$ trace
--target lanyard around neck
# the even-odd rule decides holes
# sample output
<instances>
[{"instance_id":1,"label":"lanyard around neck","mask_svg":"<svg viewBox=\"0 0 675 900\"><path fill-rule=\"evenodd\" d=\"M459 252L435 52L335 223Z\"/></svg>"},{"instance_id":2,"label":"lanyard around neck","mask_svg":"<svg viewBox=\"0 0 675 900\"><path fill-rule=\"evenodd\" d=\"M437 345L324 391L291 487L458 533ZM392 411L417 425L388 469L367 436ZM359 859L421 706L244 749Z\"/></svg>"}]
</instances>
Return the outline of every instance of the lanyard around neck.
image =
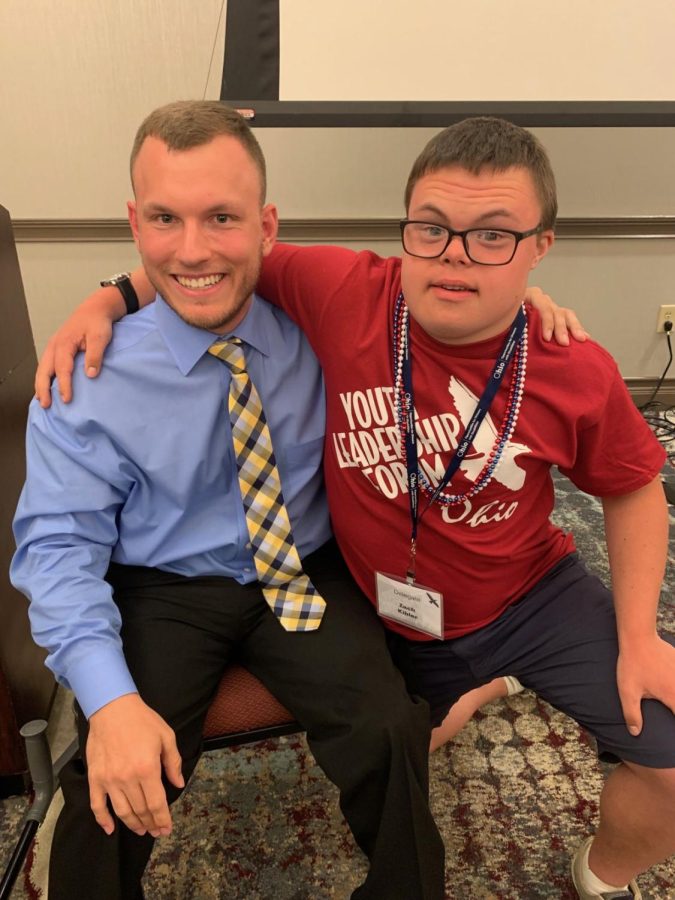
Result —
<instances>
[{"instance_id":1,"label":"lanyard around neck","mask_svg":"<svg viewBox=\"0 0 675 900\"><path fill-rule=\"evenodd\" d=\"M417 443L415 431L415 413L410 344L407 317L401 315L405 301L400 293L394 310L394 349L395 365L401 367L402 395L396 399L400 406L399 429L404 442L411 522L411 540L414 553L419 517L419 481ZM483 392L441 480L428 501L425 511L434 503L457 470L474 439L487 413L498 390L505 372L525 331L527 319L522 305L513 320Z\"/></svg>"}]
</instances>

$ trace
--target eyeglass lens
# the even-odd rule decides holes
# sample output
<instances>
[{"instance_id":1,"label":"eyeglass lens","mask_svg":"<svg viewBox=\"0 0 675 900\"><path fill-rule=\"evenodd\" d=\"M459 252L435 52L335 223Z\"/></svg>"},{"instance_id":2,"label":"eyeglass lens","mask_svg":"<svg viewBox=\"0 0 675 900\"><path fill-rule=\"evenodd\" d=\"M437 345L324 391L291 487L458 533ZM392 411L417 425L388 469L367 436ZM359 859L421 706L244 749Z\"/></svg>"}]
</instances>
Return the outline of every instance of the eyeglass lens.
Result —
<instances>
[{"instance_id":1,"label":"eyeglass lens","mask_svg":"<svg viewBox=\"0 0 675 900\"><path fill-rule=\"evenodd\" d=\"M474 262L486 264L502 264L510 261L514 253L517 242L516 236L508 232L492 229L473 229L466 232L464 239L464 246L467 254ZM409 254L430 258L440 256L444 251L449 241L450 233L446 227L431 224L411 222L405 225L403 235L405 249Z\"/></svg>"}]
</instances>

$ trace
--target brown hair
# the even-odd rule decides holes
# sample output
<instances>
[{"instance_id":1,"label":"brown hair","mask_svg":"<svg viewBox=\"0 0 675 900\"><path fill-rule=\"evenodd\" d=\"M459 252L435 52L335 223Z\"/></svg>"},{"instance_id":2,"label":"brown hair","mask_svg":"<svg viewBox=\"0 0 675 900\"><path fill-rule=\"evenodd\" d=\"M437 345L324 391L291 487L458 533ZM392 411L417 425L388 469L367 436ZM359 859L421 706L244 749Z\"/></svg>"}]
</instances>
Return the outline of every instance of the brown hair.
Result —
<instances>
[{"instance_id":1,"label":"brown hair","mask_svg":"<svg viewBox=\"0 0 675 900\"><path fill-rule=\"evenodd\" d=\"M196 100L174 102L158 108L149 114L141 124L136 134L130 158L130 168L133 183L133 167L145 138L155 137L164 142L169 149L179 151L201 146L221 135L231 136L240 142L251 158L259 172L261 181L261 203L265 202L266 188L266 166L264 156L256 138L244 118L235 110L217 101Z\"/></svg>"},{"instance_id":2,"label":"brown hair","mask_svg":"<svg viewBox=\"0 0 675 900\"><path fill-rule=\"evenodd\" d=\"M525 168L530 174L541 206L541 223L545 229L554 228L557 211L557 201L555 179L547 152L535 136L528 131L505 120L493 117L476 117L466 119L448 127L431 139L413 164L405 190L405 207L408 211L413 188L419 179L442 168L458 166L476 175L485 168L500 172L513 167Z\"/></svg>"}]
</instances>

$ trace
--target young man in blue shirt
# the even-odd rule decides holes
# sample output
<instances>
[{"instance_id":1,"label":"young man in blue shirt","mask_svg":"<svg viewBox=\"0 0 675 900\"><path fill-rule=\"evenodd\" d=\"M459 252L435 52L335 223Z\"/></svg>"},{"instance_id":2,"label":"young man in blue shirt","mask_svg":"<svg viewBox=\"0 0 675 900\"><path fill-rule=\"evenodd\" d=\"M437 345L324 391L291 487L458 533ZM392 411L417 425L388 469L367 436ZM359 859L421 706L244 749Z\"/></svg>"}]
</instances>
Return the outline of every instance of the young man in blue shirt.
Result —
<instances>
[{"instance_id":1,"label":"young man in blue shirt","mask_svg":"<svg viewBox=\"0 0 675 900\"><path fill-rule=\"evenodd\" d=\"M130 223L146 269L158 292L157 303L115 328L109 366L96 383L76 374L76 398L66 406L56 395L48 411L33 402L29 417L27 479L15 520L17 551L11 571L13 583L28 595L34 639L48 649L48 664L60 682L73 690L78 703L82 760L70 764L61 776L65 805L56 828L50 870L50 898L137 899L153 839L171 831L170 804L179 794L199 758L203 720L224 668L234 653L302 723L317 762L340 790L342 810L371 867L355 898L439 900L443 895L443 846L427 805L429 718L427 704L410 698L389 656L378 618L352 581L332 539L321 471L325 413L320 368L302 333L284 315L253 294L262 259L272 248L277 230L277 210L265 201L265 166L258 144L239 115L219 104L185 102L158 109L140 127L131 159L135 199L129 203ZM257 531L240 493L250 454L242 461L233 439L251 415L249 401L257 389L275 454L266 462L278 471L293 547L273 575L284 600L271 601L261 557L279 536L281 512ZM232 370L217 354L235 344L254 386L232 413L232 382L243 376L238 362ZM292 606L305 630L287 630L287 602ZM267 489L254 472L255 490ZM303 570L287 575L295 559Z\"/></svg>"}]
</instances>

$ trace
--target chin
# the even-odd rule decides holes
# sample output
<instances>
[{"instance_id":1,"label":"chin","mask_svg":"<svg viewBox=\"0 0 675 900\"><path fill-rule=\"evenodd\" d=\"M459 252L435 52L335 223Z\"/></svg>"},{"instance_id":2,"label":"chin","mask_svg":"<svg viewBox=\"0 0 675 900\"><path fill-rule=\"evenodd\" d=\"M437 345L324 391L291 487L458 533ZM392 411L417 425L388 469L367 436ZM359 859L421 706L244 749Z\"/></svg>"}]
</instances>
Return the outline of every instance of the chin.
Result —
<instances>
[{"instance_id":1,"label":"chin","mask_svg":"<svg viewBox=\"0 0 675 900\"><path fill-rule=\"evenodd\" d=\"M472 342L478 338L474 337L476 331L460 325L453 325L446 323L436 323L426 327L422 324L424 331L432 338L441 343L450 344L456 344Z\"/></svg>"},{"instance_id":2,"label":"chin","mask_svg":"<svg viewBox=\"0 0 675 900\"><path fill-rule=\"evenodd\" d=\"M465 329L462 325L455 321L449 321L447 317L422 317L412 316L427 335L440 342L451 342L465 337Z\"/></svg>"},{"instance_id":3,"label":"chin","mask_svg":"<svg viewBox=\"0 0 675 900\"><path fill-rule=\"evenodd\" d=\"M467 340L467 336L453 331L439 329L432 332L427 332L429 336L440 343L449 344L456 344Z\"/></svg>"},{"instance_id":4,"label":"chin","mask_svg":"<svg viewBox=\"0 0 675 900\"><path fill-rule=\"evenodd\" d=\"M225 333L235 327L244 317L246 310L246 303L244 302L233 308L223 309L212 309L201 307L174 308L178 315L187 323L195 327L214 332Z\"/></svg>"},{"instance_id":5,"label":"chin","mask_svg":"<svg viewBox=\"0 0 675 900\"><path fill-rule=\"evenodd\" d=\"M190 310L184 311L176 310L179 316L188 324L201 329L211 331L226 331L231 322L235 321L235 316L214 313L210 313L206 311L194 311Z\"/></svg>"}]
</instances>

